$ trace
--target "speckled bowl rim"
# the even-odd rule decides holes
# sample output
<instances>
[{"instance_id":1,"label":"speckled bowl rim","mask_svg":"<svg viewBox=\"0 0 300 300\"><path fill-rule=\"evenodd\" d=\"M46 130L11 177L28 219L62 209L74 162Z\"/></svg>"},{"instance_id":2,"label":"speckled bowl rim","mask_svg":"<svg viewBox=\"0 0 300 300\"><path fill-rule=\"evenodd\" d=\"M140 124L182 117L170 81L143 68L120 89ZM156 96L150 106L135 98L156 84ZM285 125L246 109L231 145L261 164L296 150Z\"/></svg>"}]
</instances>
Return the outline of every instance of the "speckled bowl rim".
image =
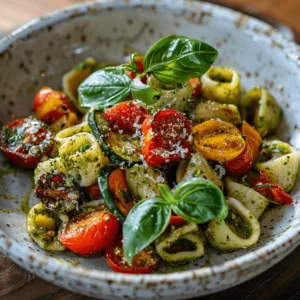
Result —
<instances>
[{"instance_id":1,"label":"speckled bowl rim","mask_svg":"<svg viewBox=\"0 0 300 300\"><path fill-rule=\"evenodd\" d=\"M0 40L0 55L11 47L16 42L25 38L29 34L37 31L48 26L60 23L72 17L82 16L105 8L112 7L116 8L140 6L150 7L154 6L158 7L162 6L179 7L183 8L213 10L214 16L232 24L236 24L237 20L242 20L247 19L248 23L247 28L240 28L244 33L253 36L258 36L270 45L275 41L286 55L300 68L300 47L293 42L287 39L275 29L261 21L230 9L199 1L161 0L156 1L152 0L145 1L141 0L134 0L130 1L126 0L101 0L96 2L74 5L61 10L55 11L40 18L35 19L16 30ZM180 272L167 274L157 274L137 275L116 273L98 270L93 270L80 266L72 268L68 265L51 259L51 266L57 267L58 273L68 274L69 278L79 278L87 280L90 278L111 284L112 282L133 283L142 283L158 284L171 282L174 283L184 280L195 279L208 279L214 276L236 270L246 270L251 267L259 266L263 261L275 261L277 256L281 259L287 255L300 244L300 223L292 226L286 234L278 238L269 245L263 247L252 252L215 266ZM44 265L49 259L46 255L32 250L17 242L0 229L0 249L19 265L18 257L22 256L24 260L34 257L35 262L40 265Z\"/></svg>"}]
</instances>

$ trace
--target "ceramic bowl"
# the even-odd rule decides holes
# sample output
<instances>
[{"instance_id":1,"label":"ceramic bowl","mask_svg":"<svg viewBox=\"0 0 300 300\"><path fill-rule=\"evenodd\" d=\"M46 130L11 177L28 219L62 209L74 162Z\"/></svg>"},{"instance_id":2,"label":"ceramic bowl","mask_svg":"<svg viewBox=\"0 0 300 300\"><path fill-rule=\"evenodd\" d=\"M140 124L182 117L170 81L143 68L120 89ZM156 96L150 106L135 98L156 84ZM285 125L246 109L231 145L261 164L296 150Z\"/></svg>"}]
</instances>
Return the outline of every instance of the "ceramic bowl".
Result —
<instances>
[{"instance_id":1,"label":"ceramic bowl","mask_svg":"<svg viewBox=\"0 0 300 300\"><path fill-rule=\"evenodd\" d=\"M266 85L278 101L284 112L284 120L278 133L280 137L299 149L300 143L300 101L300 50L294 43L287 40L278 32L264 23L228 9L206 3L189 1L134 1L103 1L75 6L50 14L35 20L14 32L0 41L0 122L5 123L14 118L26 116L32 113L33 97L36 91L46 84L57 89L61 88L61 76L88 55L102 61L122 62L130 49L144 53L153 42L169 34L181 34L204 40L213 45L219 50L218 64L233 66L241 72L242 82L246 88L256 85ZM32 176L30 172L16 169L1 157L0 169L0 250L18 264L33 273L55 284L75 292L107 299L180 299L212 293L236 285L253 277L266 270L290 253L300 242L300 181L291 194L295 205L281 207L266 212L261 221L262 234L258 244L247 250L243 250L232 253L222 254L208 247L204 257L179 269L164 266L160 267L158 273L147 275L126 275L113 273L106 264L105 260L102 256L78 257L70 252L52 253L41 250L32 242L25 229L25 216L21 208L28 198L31 206L35 201L32 195Z\"/></svg>"}]
</instances>

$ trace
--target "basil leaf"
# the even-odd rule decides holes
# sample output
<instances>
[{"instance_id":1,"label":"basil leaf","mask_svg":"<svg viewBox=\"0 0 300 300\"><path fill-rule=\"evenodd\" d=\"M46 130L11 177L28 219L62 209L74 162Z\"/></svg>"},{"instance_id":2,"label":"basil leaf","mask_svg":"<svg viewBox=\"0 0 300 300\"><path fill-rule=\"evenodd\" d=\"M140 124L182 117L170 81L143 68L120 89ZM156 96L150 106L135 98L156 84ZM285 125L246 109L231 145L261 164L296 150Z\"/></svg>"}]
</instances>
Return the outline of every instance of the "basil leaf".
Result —
<instances>
[{"instance_id":1,"label":"basil leaf","mask_svg":"<svg viewBox=\"0 0 300 300\"><path fill-rule=\"evenodd\" d=\"M159 189L163 198L169 203L170 203L170 204L175 202L175 200L172 192L169 187L165 184L158 184Z\"/></svg>"},{"instance_id":2,"label":"basil leaf","mask_svg":"<svg viewBox=\"0 0 300 300\"><path fill-rule=\"evenodd\" d=\"M105 108L112 106L122 101L129 95L130 91L130 85L131 81L129 76L120 68L109 67L97 71L92 74L85 80L81 83L78 89L78 94L80 105L83 107L88 107L101 106Z\"/></svg>"},{"instance_id":3,"label":"basil leaf","mask_svg":"<svg viewBox=\"0 0 300 300\"><path fill-rule=\"evenodd\" d=\"M137 54L138 53L133 53L132 55L131 53L130 60L130 66L131 66L133 71L131 72L138 73L139 73L139 69L134 58Z\"/></svg>"},{"instance_id":4,"label":"basil leaf","mask_svg":"<svg viewBox=\"0 0 300 300\"><path fill-rule=\"evenodd\" d=\"M193 179L188 179L180 183L176 188L174 194L174 198L178 201L174 204L172 204L172 208L176 214L182 217L187 221L197 223L204 223L209 221L215 218L222 220L226 218L228 211L227 204L223 193L215 184L208 180L201 178L191 178Z\"/></svg>"},{"instance_id":5,"label":"basil leaf","mask_svg":"<svg viewBox=\"0 0 300 300\"><path fill-rule=\"evenodd\" d=\"M144 59L144 65L145 73L152 73L156 79L165 84L171 84L187 82L189 79L203 75L217 59L218 53L213 47L199 40L183 36L170 35L164 38L155 43L147 52Z\"/></svg>"},{"instance_id":6,"label":"basil leaf","mask_svg":"<svg viewBox=\"0 0 300 300\"><path fill-rule=\"evenodd\" d=\"M151 105L155 103L156 101L155 99L159 94L156 90L149 86L143 83L139 78L135 78L131 83L130 87L131 89L132 96L136 99L137 99L143 102L148 105Z\"/></svg>"},{"instance_id":7,"label":"basil leaf","mask_svg":"<svg viewBox=\"0 0 300 300\"><path fill-rule=\"evenodd\" d=\"M129 265L131 264L134 256L146 247L161 235L169 224L171 213L171 208L165 200L160 198L153 198L144 200L136 204L130 211L123 225L123 246L124 256Z\"/></svg>"}]
</instances>

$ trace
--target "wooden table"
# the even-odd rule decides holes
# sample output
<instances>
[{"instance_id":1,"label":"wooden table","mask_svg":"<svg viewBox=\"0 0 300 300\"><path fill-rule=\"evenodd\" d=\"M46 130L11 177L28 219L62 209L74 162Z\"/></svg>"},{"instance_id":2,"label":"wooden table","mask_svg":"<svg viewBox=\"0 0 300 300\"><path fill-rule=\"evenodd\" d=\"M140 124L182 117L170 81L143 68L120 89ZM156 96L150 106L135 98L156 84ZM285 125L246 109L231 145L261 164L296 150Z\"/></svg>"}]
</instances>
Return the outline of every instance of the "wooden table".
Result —
<instances>
[{"instance_id":1,"label":"wooden table","mask_svg":"<svg viewBox=\"0 0 300 300\"><path fill-rule=\"evenodd\" d=\"M200 298L205 300L234 299L248 300L255 299L263 300L268 299L276 299L295 300L300 299L300 246L292 254L271 269L257 277L241 285L223 292L202 298ZM0 299L7 300L38 299L65 300L90 299L73 293L72 293L50 284L41 279L36 277L20 268L0 253ZM31 19L53 10L58 9L71 4L88 1L64 0L0 0L0 10L1 14L0 23L0 36L11 31ZM300 0L212 0L212 2L230 6L254 15L258 15L266 19L275 18L285 23L300 33L300 24L299 20L300 10Z\"/></svg>"}]
</instances>

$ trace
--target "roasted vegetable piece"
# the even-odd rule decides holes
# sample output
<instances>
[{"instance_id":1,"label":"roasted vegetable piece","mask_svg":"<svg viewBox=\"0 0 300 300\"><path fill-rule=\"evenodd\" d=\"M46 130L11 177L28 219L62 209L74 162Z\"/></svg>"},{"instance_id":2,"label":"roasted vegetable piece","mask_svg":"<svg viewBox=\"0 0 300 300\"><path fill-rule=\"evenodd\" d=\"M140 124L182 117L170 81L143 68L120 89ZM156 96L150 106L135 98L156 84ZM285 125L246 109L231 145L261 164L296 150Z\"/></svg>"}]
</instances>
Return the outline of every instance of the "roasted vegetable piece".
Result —
<instances>
[{"instance_id":1,"label":"roasted vegetable piece","mask_svg":"<svg viewBox=\"0 0 300 300\"><path fill-rule=\"evenodd\" d=\"M43 87L36 95L34 101L34 110L36 114L38 119L46 123L51 126L52 130L55 129L59 131L63 129L74 125L78 123L79 121L74 109L65 94L59 91L56 91L48 87Z\"/></svg>"},{"instance_id":2,"label":"roasted vegetable piece","mask_svg":"<svg viewBox=\"0 0 300 300\"><path fill-rule=\"evenodd\" d=\"M191 95L194 97L199 97L201 90L201 82L199 77L195 78L193 78L189 80L189 82L194 90L193 94Z\"/></svg>"},{"instance_id":3,"label":"roasted vegetable piece","mask_svg":"<svg viewBox=\"0 0 300 300\"><path fill-rule=\"evenodd\" d=\"M106 260L108 264L115 272L135 274L144 274L149 273L154 270L157 264L158 260L153 254L153 250L149 247L141 251L141 252L134 256L132 263L132 266L129 266L125 260L123 255L122 242L120 237L116 242L116 243L109 246L106 250Z\"/></svg>"},{"instance_id":4,"label":"roasted vegetable piece","mask_svg":"<svg viewBox=\"0 0 300 300\"><path fill-rule=\"evenodd\" d=\"M260 171L260 179L253 184L254 187L257 192L265 196L272 202L276 204L292 204L293 202L289 194L284 191L282 187L278 184L271 181L265 171Z\"/></svg>"},{"instance_id":5,"label":"roasted vegetable piece","mask_svg":"<svg viewBox=\"0 0 300 300\"><path fill-rule=\"evenodd\" d=\"M185 263L188 261L197 259L204 255L204 250L203 243L198 232L199 231L198 226L194 223L188 223L180 227L172 228L164 233L160 238L156 240L155 244L158 255L164 260L174 263Z\"/></svg>"},{"instance_id":6,"label":"roasted vegetable piece","mask_svg":"<svg viewBox=\"0 0 300 300\"><path fill-rule=\"evenodd\" d=\"M262 139L259 133L250 125L244 120L241 127L241 132L243 136L245 136L251 150L252 151L253 161L255 161L258 155L260 147L262 143Z\"/></svg>"},{"instance_id":7,"label":"roasted vegetable piece","mask_svg":"<svg viewBox=\"0 0 300 300\"><path fill-rule=\"evenodd\" d=\"M79 208L79 204L80 205L87 200L87 196L84 191L78 184L72 176L68 174L60 173L55 174L51 173L42 174L36 184L35 190L35 194L37 198L39 198L46 208L49 210L62 213L66 213Z\"/></svg>"},{"instance_id":8,"label":"roasted vegetable piece","mask_svg":"<svg viewBox=\"0 0 300 300\"><path fill-rule=\"evenodd\" d=\"M139 72L141 75L144 71L144 69L143 62L144 58L143 56L135 55L134 58L134 60L139 70ZM137 74L135 72L127 71L126 72L130 77L132 80L136 78ZM145 76L140 80L144 83L146 83L147 79L147 76ZM130 64L130 61L127 63Z\"/></svg>"},{"instance_id":9,"label":"roasted vegetable piece","mask_svg":"<svg viewBox=\"0 0 300 300\"><path fill-rule=\"evenodd\" d=\"M245 147L245 141L242 136L239 130L233 125L227 122L214 120L209 120L197 125L193 129L193 137L195 146L198 151L206 158L212 160L224 162L231 160L235 158L242 153Z\"/></svg>"},{"instance_id":10,"label":"roasted vegetable piece","mask_svg":"<svg viewBox=\"0 0 300 300\"><path fill-rule=\"evenodd\" d=\"M158 167L165 163L169 163L180 160L180 159L190 155L192 148L190 140L192 129L191 121L186 118L183 114L173 109L166 109L158 112L152 118L148 117L143 123L142 130L144 136L142 149L142 153L147 164L151 167Z\"/></svg>"},{"instance_id":11,"label":"roasted vegetable piece","mask_svg":"<svg viewBox=\"0 0 300 300\"><path fill-rule=\"evenodd\" d=\"M237 106L230 104L221 104L216 102L210 101L204 101L206 102L201 102L197 104L195 108L190 112L189 117L193 122L195 124L196 124L209 119L218 119L231 123L236 126L241 124L241 118Z\"/></svg>"},{"instance_id":12,"label":"roasted vegetable piece","mask_svg":"<svg viewBox=\"0 0 300 300\"><path fill-rule=\"evenodd\" d=\"M129 190L126 179L126 173L124 169L114 169L110 174L108 178L108 184L110 193L113 195L115 201L114 201L116 205L125 217L126 216L127 216L134 203L133 203Z\"/></svg>"},{"instance_id":13,"label":"roasted vegetable piece","mask_svg":"<svg viewBox=\"0 0 300 300\"><path fill-rule=\"evenodd\" d=\"M104 118L108 121L110 129L111 130L116 133L124 134L128 134L130 135L135 134L138 129L140 129L143 122L148 115L147 109L133 102L125 101L105 110L103 113Z\"/></svg>"},{"instance_id":14,"label":"roasted vegetable piece","mask_svg":"<svg viewBox=\"0 0 300 300\"><path fill-rule=\"evenodd\" d=\"M166 183L165 175L162 171L141 165L136 165L132 167L127 169L126 170L126 180L130 189L131 193L136 201L153 198L160 197L161 193L159 189L159 183Z\"/></svg>"},{"instance_id":15,"label":"roasted vegetable piece","mask_svg":"<svg viewBox=\"0 0 300 300\"><path fill-rule=\"evenodd\" d=\"M253 161L253 154L250 147L248 142L246 140L245 145L245 147L242 153L240 154L235 158L224 163L224 165L226 169L231 175L236 176L242 176L246 174L252 167Z\"/></svg>"},{"instance_id":16,"label":"roasted vegetable piece","mask_svg":"<svg viewBox=\"0 0 300 300\"><path fill-rule=\"evenodd\" d=\"M74 217L63 227L59 237L60 242L67 248L75 253L85 255L97 253L103 250L109 246L109 244L115 240L119 229L119 224L116 217L105 211L103 207L100 207L84 213L82 213Z\"/></svg>"},{"instance_id":17,"label":"roasted vegetable piece","mask_svg":"<svg viewBox=\"0 0 300 300\"><path fill-rule=\"evenodd\" d=\"M42 203L38 203L30 209L27 218L27 230L34 242L37 243L40 248L45 249L51 251L64 251L65 247L59 242L58 237L58 229L62 224L62 222L57 214L53 213L46 209Z\"/></svg>"},{"instance_id":18,"label":"roasted vegetable piece","mask_svg":"<svg viewBox=\"0 0 300 300\"><path fill-rule=\"evenodd\" d=\"M64 92L72 102L72 103L76 108L79 112L85 113L86 109L81 107L78 101L78 94L77 90L80 84L90 75L98 69L97 63L94 58L88 57L90 58L87 58L77 66L64 75L62 80L63 90Z\"/></svg>"},{"instance_id":19,"label":"roasted vegetable piece","mask_svg":"<svg viewBox=\"0 0 300 300\"><path fill-rule=\"evenodd\" d=\"M201 94L204 99L214 101L219 103L228 104L233 104L238 106L240 101L241 93L240 75L236 70L230 67L222 66L212 66L201 78L202 87L201 88Z\"/></svg>"},{"instance_id":20,"label":"roasted vegetable piece","mask_svg":"<svg viewBox=\"0 0 300 300\"><path fill-rule=\"evenodd\" d=\"M88 119L88 122L94 136L100 143L104 153L109 159L111 163L116 165L119 164L125 160L133 162L137 162L141 160L141 143L140 138L136 135L122 135L119 133L114 133L110 128L108 121L104 117L100 110L90 112Z\"/></svg>"},{"instance_id":21,"label":"roasted vegetable piece","mask_svg":"<svg viewBox=\"0 0 300 300\"><path fill-rule=\"evenodd\" d=\"M94 184L87 187L85 187L85 190L91 200L93 200L101 198L101 192L99 187L98 182Z\"/></svg>"},{"instance_id":22,"label":"roasted vegetable piece","mask_svg":"<svg viewBox=\"0 0 300 300\"><path fill-rule=\"evenodd\" d=\"M26 168L35 168L43 156L50 154L54 146L54 136L48 128L46 124L31 117L19 119L11 122L4 127L0 135L0 149L3 155L16 164Z\"/></svg>"},{"instance_id":23,"label":"roasted vegetable piece","mask_svg":"<svg viewBox=\"0 0 300 300\"><path fill-rule=\"evenodd\" d=\"M209 222L208 227L206 231L206 235L210 244L215 248L219 249L224 252L247 248L253 245L258 241L260 234L260 225L258 221L252 213L246 208L237 200L233 198L228 198L227 201L229 208L228 216L225 220L221 221L215 219Z\"/></svg>"},{"instance_id":24,"label":"roasted vegetable piece","mask_svg":"<svg viewBox=\"0 0 300 300\"><path fill-rule=\"evenodd\" d=\"M270 179L272 181L279 184L283 189L287 192L291 191L295 185L298 173L299 163L299 155L296 149L295 149L288 144L284 142L277 140L273 140L269 141L264 141L255 167L260 171L265 171Z\"/></svg>"}]
</instances>

